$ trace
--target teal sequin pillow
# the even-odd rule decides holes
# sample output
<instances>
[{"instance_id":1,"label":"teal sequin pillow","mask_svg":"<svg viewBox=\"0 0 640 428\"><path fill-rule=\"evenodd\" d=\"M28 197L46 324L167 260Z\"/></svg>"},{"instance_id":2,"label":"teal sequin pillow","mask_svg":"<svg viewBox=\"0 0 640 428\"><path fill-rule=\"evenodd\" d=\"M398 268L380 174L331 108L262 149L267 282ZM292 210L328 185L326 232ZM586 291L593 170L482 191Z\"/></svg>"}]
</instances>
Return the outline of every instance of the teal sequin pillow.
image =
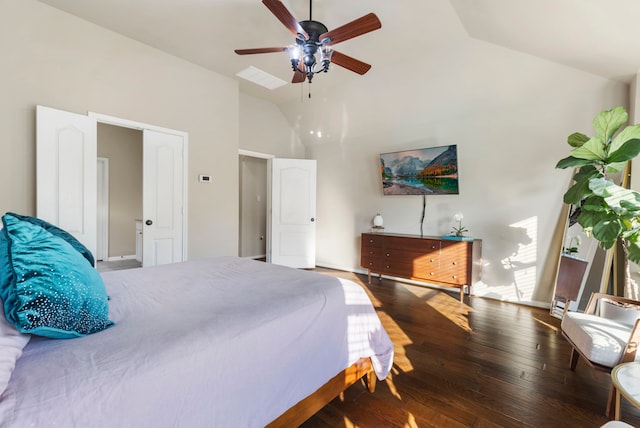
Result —
<instances>
[{"instance_id":1,"label":"teal sequin pillow","mask_svg":"<svg viewBox=\"0 0 640 428\"><path fill-rule=\"evenodd\" d=\"M19 220L28 222L41 227L54 235L63 239L71 245L90 262L91 266L95 266L95 260L91 252L71 234L66 231L38 218L29 216L16 214L16 213L9 212L5 214L13 216Z\"/></svg>"},{"instance_id":2,"label":"teal sequin pillow","mask_svg":"<svg viewBox=\"0 0 640 428\"><path fill-rule=\"evenodd\" d=\"M108 319L108 298L101 276L85 257L64 239L51 233L39 225L21 219L17 216L7 213L2 218L3 228L0 232L0 293L4 306L6 319L22 332L53 338L74 338L97 332L109 327L114 323Z\"/></svg>"}]
</instances>

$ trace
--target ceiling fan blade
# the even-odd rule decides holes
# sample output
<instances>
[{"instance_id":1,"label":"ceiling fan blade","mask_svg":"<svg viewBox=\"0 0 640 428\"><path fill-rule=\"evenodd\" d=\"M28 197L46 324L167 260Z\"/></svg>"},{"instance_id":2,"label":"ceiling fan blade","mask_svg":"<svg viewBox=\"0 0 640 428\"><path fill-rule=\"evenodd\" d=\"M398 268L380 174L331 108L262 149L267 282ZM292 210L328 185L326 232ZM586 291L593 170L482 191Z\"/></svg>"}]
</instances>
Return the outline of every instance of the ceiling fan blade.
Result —
<instances>
[{"instance_id":1,"label":"ceiling fan blade","mask_svg":"<svg viewBox=\"0 0 640 428\"><path fill-rule=\"evenodd\" d=\"M268 48L264 48L242 49L237 49L236 48L235 53L239 55L258 54L267 53L280 52L284 52L288 50L288 48L286 47L269 47Z\"/></svg>"},{"instance_id":2,"label":"ceiling fan blade","mask_svg":"<svg viewBox=\"0 0 640 428\"><path fill-rule=\"evenodd\" d=\"M278 0L262 0L263 3L290 32L298 39L298 34L302 34L307 41L309 37L308 35L295 18L288 10L284 4Z\"/></svg>"},{"instance_id":3,"label":"ceiling fan blade","mask_svg":"<svg viewBox=\"0 0 640 428\"><path fill-rule=\"evenodd\" d=\"M306 79L306 75L303 73L299 71L295 71L292 79L292 83L303 83Z\"/></svg>"},{"instance_id":4,"label":"ceiling fan blade","mask_svg":"<svg viewBox=\"0 0 640 428\"><path fill-rule=\"evenodd\" d=\"M292 83L303 83L306 79L306 74L302 71L299 70L306 70L303 62L299 60L298 69L298 70L294 71L294 74L292 79Z\"/></svg>"},{"instance_id":5,"label":"ceiling fan blade","mask_svg":"<svg viewBox=\"0 0 640 428\"><path fill-rule=\"evenodd\" d=\"M342 26L322 34L318 40L322 40L328 37L331 38L330 45L338 43L381 28L382 24L378 18L374 13L370 13L363 16Z\"/></svg>"},{"instance_id":6,"label":"ceiling fan blade","mask_svg":"<svg viewBox=\"0 0 640 428\"><path fill-rule=\"evenodd\" d=\"M340 52L334 50L331 57L331 62L361 75L363 75L368 72L372 65L370 65Z\"/></svg>"}]
</instances>

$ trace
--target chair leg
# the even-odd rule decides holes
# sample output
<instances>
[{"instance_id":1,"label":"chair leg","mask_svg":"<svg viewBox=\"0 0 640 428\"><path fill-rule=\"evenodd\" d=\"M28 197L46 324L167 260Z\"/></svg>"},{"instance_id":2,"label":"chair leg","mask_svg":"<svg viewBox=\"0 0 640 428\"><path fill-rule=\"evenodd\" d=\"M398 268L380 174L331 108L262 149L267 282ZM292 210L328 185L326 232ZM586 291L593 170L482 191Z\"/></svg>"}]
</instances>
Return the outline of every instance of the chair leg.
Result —
<instances>
[{"instance_id":1,"label":"chair leg","mask_svg":"<svg viewBox=\"0 0 640 428\"><path fill-rule=\"evenodd\" d=\"M572 348L572 350L570 360L570 369L574 372L577 365L578 360L580 356L578 352L577 352L575 348Z\"/></svg>"},{"instance_id":2,"label":"chair leg","mask_svg":"<svg viewBox=\"0 0 640 428\"><path fill-rule=\"evenodd\" d=\"M612 384L609 392L606 410L606 415L609 419L613 419L616 415L616 393L615 386Z\"/></svg>"}]
</instances>

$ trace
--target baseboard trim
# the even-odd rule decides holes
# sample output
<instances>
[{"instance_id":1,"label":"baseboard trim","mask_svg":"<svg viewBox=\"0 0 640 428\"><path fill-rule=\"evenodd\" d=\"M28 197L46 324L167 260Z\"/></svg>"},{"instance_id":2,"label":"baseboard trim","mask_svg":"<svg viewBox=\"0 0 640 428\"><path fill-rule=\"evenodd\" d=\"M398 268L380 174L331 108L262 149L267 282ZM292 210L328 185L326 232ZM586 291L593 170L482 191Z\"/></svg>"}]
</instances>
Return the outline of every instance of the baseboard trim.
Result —
<instances>
[{"instance_id":1,"label":"baseboard trim","mask_svg":"<svg viewBox=\"0 0 640 428\"><path fill-rule=\"evenodd\" d=\"M136 255L128 255L124 256L116 256L110 257L106 260L109 261L115 261L126 260L135 259L136 257Z\"/></svg>"}]
</instances>

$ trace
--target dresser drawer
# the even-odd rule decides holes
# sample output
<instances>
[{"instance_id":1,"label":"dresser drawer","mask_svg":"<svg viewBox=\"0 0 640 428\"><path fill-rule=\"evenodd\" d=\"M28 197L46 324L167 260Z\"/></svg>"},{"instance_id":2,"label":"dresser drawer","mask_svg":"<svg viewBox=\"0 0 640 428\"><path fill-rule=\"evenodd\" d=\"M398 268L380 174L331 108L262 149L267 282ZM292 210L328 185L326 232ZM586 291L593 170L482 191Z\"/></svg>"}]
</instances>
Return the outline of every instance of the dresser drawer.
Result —
<instances>
[{"instance_id":1,"label":"dresser drawer","mask_svg":"<svg viewBox=\"0 0 640 428\"><path fill-rule=\"evenodd\" d=\"M362 234L361 240L361 244L362 248L369 247L375 248L379 248L383 247L384 239L383 235L371 234Z\"/></svg>"},{"instance_id":2,"label":"dresser drawer","mask_svg":"<svg viewBox=\"0 0 640 428\"><path fill-rule=\"evenodd\" d=\"M393 248L419 252L440 252L440 241L430 239L414 238L410 238L388 237L384 242L384 246L387 248Z\"/></svg>"},{"instance_id":3,"label":"dresser drawer","mask_svg":"<svg viewBox=\"0 0 640 428\"><path fill-rule=\"evenodd\" d=\"M360 265L364 268L368 269L373 272L384 273L385 260L378 257L374 257L363 255L360 260Z\"/></svg>"},{"instance_id":4,"label":"dresser drawer","mask_svg":"<svg viewBox=\"0 0 640 428\"><path fill-rule=\"evenodd\" d=\"M456 285L470 285L470 277L466 268L462 265L453 262L448 264L440 264L438 272L434 279L438 281L449 283Z\"/></svg>"},{"instance_id":5,"label":"dresser drawer","mask_svg":"<svg viewBox=\"0 0 640 428\"><path fill-rule=\"evenodd\" d=\"M373 272L393 276L409 278L419 278L432 279L437 275L438 269L438 262L431 262L429 258L416 258L412 260L407 259L389 258L375 258L364 256L362 260L361 266L368 269Z\"/></svg>"}]
</instances>

